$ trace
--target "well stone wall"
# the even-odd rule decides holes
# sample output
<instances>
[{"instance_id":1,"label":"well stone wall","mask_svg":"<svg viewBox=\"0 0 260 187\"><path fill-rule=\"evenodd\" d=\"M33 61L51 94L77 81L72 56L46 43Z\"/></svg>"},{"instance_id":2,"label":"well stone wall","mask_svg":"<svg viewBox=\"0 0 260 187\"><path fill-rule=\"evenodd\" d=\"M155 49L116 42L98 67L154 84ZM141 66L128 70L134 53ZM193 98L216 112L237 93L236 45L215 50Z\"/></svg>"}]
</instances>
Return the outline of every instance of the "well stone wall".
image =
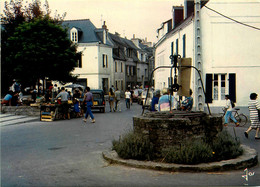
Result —
<instances>
[{"instance_id":1,"label":"well stone wall","mask_svg":"<svg viewBox=\"0 0 260 187\"><path fill-rule=\"evenodd\" d=\"M164 148L170 145L178 145L188 140L194 140L199 139L206 138L207 141L212 141L218 132L222 131L223 126L222 123L222 116L216 115L217 116L209 115L205 114L207 113L199 112L174 111L172 112L148 112L143 116L133 117L134 132L140 133L148 137L153 144L156 152L160 152L162 148Z\"/></svg>"}]
</instances>

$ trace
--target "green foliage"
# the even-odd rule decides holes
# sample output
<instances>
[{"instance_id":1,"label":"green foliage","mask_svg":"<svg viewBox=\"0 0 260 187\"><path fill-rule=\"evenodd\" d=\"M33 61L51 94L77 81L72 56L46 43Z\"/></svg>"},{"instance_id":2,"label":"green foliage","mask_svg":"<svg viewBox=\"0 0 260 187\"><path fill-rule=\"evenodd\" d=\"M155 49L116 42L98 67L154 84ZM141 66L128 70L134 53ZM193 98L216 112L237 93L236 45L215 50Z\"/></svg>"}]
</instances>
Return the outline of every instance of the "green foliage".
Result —
<instances>
[{"instance_id":1,"label":"green foliage","mask_svg":"<svg viewBox=\"0 0 260 187\"><path fill-rule=\"evenodd\" d=\"M162 154L165 159L165 161L169 163L188 164L197 164L203 162L209 162L212 160L213 156L213 152L210 146L202 141L197 140L195 141L190 141L180 145L181 146L173 146L163 149Z\"/></svg>"},{"instance_id":2,"label":"green foliage","mask_svg":"<svg viewBox=\"0 0 260 187\"><path fill-rule=\"evenodd\" d=\"M208 144L203 140L191 140L183 143L179 145L170 146L163 149L161 153L162 157L160 159L167 163L188 164L194 164L205 163L214 161L225 160L231 159L241 155L243 153L243 149L240 146L240 142L235 140L226 130L221 131L214 140L212 144ZM121 158L127 159L148 160L155 159L159 160L155 156L153 146L150 142L148 138L140 134L130 132L125 134L118 140L113 140L113 145L112 149L116 151Z\"/></svg>"},{"instance_id":3,"label":"green foliage","mask_svg":"<svg viewBox=\"0 0 260 187\"><path fill-rule=\"evenodd\" d=\"M174 146L166 148L162 151L162 154L164 158L165 156L165 161L170 163L189 164L195 164L214 161L226 160L230 159L235 158L243 153L243 149L240 146L240 142L236 140L225 130L223 130L223 131L219 133L215 139L213 140L212 144L209 144L202 140L192 141L187 142L178 146Z\"/></svg>"},{"instance_id":4,"label":"green foliage","mask_svg":"<svg viewBox=\"0 0 260 187\"><path fill-rule=\"evenodd\" d=\"M117 140L113 140L112 142L113 146L112 149L116 151L121 158L128 159L147 160L149 160L153 158L154 156L153 146L150 142L148 138L140 134L134 133L135 132L130 132L125 134Z\"/></svg>"},{"instance_id":5,"label":"green foliage","mask_svg":"<svg viewBox=\"0 0 260 187\"><path fill-rule=\"evenodd\" d=\"M41 0L32 0L31 2L20 0L12 0L10 1L5 1L5 7L1 16L1 25L2 23L1 32L1 49L2 81L2 90L7 91L14 78L19 80L19 81L24 87L34 85L38 78L48 77L48 71L58 75L56 77L63 75L59 78L65 81L73 79L70 72L75 64L75 46L72 46L68 40L66 31L60 26L65 15L61 16L57 13L53 18L49 17L51 12L47 0L42 8L41 4ZM54 62L55 62L53 66L49 65ZM61 64L69 67L62 67ZM62 63L65 58L65 64ZM58 32L56 33L49 33L51 32Z\"/></svg>"},{"instance_id":6,"label":"green foliage","mask_svg":"<svg viewBox=\"0 0 260 187\"><path fill-rule=\"evenodd\" d=\"M243 153L243 149L240 146L240 141L239 141L234 138L225 130L224 130L218 134L217 139L216 137L213 141L212 148L215 153L215 160L222 160L235 158Z\"/></svg>"}]
</instances>

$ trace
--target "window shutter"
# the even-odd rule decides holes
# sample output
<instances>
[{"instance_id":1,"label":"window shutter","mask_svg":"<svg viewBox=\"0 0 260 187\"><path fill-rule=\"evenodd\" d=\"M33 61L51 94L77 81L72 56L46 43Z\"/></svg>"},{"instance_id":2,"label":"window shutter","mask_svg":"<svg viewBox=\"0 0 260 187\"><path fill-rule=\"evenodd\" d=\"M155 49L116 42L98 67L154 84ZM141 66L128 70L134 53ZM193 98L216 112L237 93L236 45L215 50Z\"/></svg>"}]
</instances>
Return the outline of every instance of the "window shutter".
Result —
<instances>
[{"instance_id":1,"label":"window shutter","mask_svg":"<svg viewBox=\"0 0 260 187\"><path fill-rule=\"evenodd\" d=\"M206 95L205 102L208 103L212 103L212 90L213 92L212 88L213 90L212 83L212 74L206 74Z\"/></svg>"},{"instance_id":2,"label":"window shutter","mask_svg":"<svg viewBox=\"0 0 260 187\"><path fill-rule=\"evenodd\" d=\"M178 43L178 39L176 39L176 53L178 56L179 53L179 51L178 48L179 50L178 46L179 48Z\"/></svg>"},{"instance_id":3,"label":"window shutter","mask_svg":"<svg viewBox=\"0 0 260 187\"><path fill-rule=\"evenodd\" d=\"M229 93L230 99L234 102L236 102L236 74L229 74Z\"/></svg>"},{"instance_id":4,"label":"window shutter","mask_svg":"<svg viewBox=\"0 0 260 187\"><path fill-rule=\"evenodd\" d=\"M78 67L81 68L82 68L82 53L78 53Z\"/></svg>"},{"instance_id":5,"label":"window shutter","mask_svg":"<svg viewBox=\"0 0 260 187\"><path fill-rule=\"evenodd\" d=\"M106 69L108 66L108 56L106 54Z\"/></svg>"},{"instance_id":6,"label":"window shutter","mask_svg":"<svg viewBox=\"0 0 260 187\"><path fill-rule=\"evenodd\" d=\"M186 35L184 33L183 38L183 58L187 57L186 56Z\"/></svg>"}]
</instances>

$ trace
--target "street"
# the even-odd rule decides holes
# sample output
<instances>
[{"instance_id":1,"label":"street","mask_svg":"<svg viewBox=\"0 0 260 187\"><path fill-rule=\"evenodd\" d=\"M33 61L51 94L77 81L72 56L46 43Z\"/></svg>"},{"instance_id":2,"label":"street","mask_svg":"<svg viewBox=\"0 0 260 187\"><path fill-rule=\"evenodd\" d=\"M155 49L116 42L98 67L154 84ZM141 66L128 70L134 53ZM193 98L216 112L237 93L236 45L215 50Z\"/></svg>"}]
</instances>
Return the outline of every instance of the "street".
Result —
<instances>
[{"instance_id":1,"label":"street","mask_svg":"<svg viewBox=\"0 0 260 187\"><path fill-rule=\"evenodd\" d=\"M126 109L125 104L122 99L122 112L109 112L109 105L106 106L106 113L93 113L97 122L93 124L89 118L86 124L81 118L48 122L37 121L1 127L1 187L26 186L131 186L179 186L186 185L209 186L214 185L237 186L249 185L260 186L260 171L259 164L252 168L248 170L255 173L247 181L241 176L245 174L244 170L235 171L194 173L184 172L167 172L139 169L117 165L109 165L102 157L102 152L111 149L112 141L124 133L129 131L133 127L132 117L136 115L141 115L141 106L136 103L132 104L131 109ZM260 141L254 139L255 131L251 132L248 139L245 138L243 133L247 127L238 127L234 130L242 143L255 149L260 153ZM227 129L234 136L233 123Z\"/></svg>"}]
</instances>

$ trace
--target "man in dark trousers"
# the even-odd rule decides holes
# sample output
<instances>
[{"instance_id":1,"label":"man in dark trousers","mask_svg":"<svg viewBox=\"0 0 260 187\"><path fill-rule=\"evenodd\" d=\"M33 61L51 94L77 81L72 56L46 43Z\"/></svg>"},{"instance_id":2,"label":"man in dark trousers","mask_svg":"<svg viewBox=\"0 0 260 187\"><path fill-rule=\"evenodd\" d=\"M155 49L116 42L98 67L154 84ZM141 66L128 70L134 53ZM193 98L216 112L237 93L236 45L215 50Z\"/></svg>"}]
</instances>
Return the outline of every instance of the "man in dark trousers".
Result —
<instances>
[{"instance_id":1,"label":"man in dark trousers","mask_svg":"<svg viewBox=\"0 0 260 187\"><path fill-rule=\"evenodd\" d=\"M93 106L93 96L91 92L90 93L90 88L88 87L86 87L86 91L87 91L85 95L84 94L84 98L83 101L86 102L87 111L86 112L85 117L83 121L86 122L87 120L89 114L92 120L92 123L95 123L95 119L93 114L91 110L91 106Z\"/></svg>"},{"instance_id":2,"label":"man in dark trousers","mask_svg":"<svg viewBox=\"0 0 260 187\"><path fill-rule=\"evenodd\" d=\"M56 98L57 100L60 96L61 100L61 106L62 112L64 116L64 119L66 119L66 113L69 120L70 119L69 106L68 101L69 95L67 91L66 93L64 86L63 88L62 86L61 91L57 96Z\"/></svg>"}]
</instances>

